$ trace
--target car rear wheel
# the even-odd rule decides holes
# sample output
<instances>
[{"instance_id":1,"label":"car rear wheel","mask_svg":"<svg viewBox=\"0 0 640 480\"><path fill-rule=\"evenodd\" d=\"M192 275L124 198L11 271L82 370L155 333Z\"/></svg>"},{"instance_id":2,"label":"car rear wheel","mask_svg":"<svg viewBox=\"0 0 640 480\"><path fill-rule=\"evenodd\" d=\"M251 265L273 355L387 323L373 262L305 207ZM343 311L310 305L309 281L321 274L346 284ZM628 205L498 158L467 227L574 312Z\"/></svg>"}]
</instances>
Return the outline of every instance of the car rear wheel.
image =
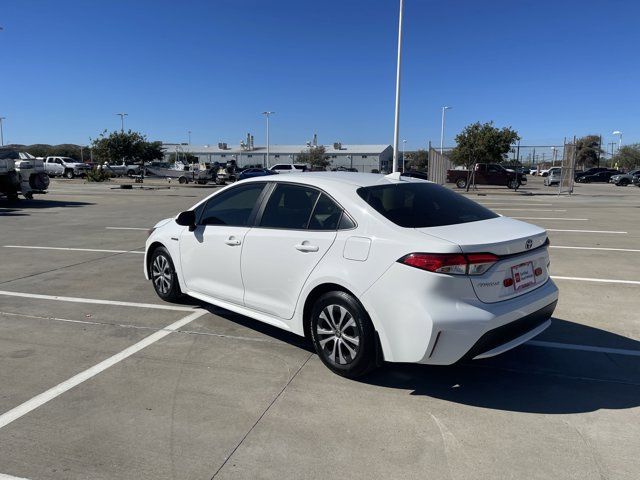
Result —
<instances>
[{"instance_id":1,"label":"car rear wheel","mask_svg":"<svg viewBox=\"0 0 640 480\"><path fill-rule=\"evenodd\" d=\"M67 170L64 175L67 179L72 179L74 178L74 174L73 170Z\"/></svg>"},{"instance_id":2,"label":"car rear wheel","mask_svg":"<svg viewBox=\"0 0 640 480\"><path fill-rule=\"evenodd\" d=\"M176 302L180 300L183 295L180 289L175 268L170 255L164 247L158 247L152 253L149 265L149 272L156 294L163 300L171 302Z\"/></svg>"},{"instance_id":3,"label":"car rear wheel","mask_svg":"<svg viewBox=\"0 0 640 480\"><path fill-rule=\"evenodd\" d=\"M467 183L466 179L460 179L456 181L456 186L461 189L466 188L467 184Z\"/></svg>"},{"instance_id":4,"label":"car rear wheel","mask_svg":"<svg viewBox=\"0 0 640 480\"><path fill-rule=\"evenodd\" d=\"M311 334L315 349L322 362L333 372L344 377L353 378L361 376L372 370L376 365L376 347L375 332L367 313L357 300L347 292L335 291L323 295L315 302L311 315Z\"/></svg>"},{"instance_id":5,"label":"car rear wheel","mask_svg":"<svg viewBox=\"0 0 640 480\"><path fill-rule=\"evenodd\" d=\"M519 188L520 184L520 183L517 179L513 179L508 182L507 186L509 189L516 190Z\"/></svg>"},{"instance_id":6,"label":"car rear wheel","mask_svg":"<svg viewBox=\"0 0 640 480\"><path fill-rule=\"evenodd\" d=\"M620 186L625 186L625 187L629 185L630 181L627 179L621 179L619 183Z\"/></svg>"}]
</instances>

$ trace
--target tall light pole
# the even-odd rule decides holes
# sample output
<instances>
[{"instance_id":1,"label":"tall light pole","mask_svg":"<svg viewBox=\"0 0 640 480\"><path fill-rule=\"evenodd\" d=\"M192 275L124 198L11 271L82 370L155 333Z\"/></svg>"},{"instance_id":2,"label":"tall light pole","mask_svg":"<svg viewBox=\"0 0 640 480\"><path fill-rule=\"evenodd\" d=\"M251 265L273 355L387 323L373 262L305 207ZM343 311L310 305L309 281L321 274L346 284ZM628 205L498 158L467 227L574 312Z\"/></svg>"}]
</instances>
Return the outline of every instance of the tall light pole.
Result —
<instances>
[{"instance_id":1,"label":"tall light pole","mask_svg":"<svg viewBox=\"0 0 640 480\"><path fill-rule=\"evenodd\" d=\"M392 173L397 171L398 167L399 125L400 93L401 71L402 32L403 8L403 0L400 0L399 11L398 36L397 57L396 86L395 107L394 130L393 160Z\"/></svg>"},{"instance_id":2,"label":"tall light pole","mask_svg":"<svg viewBox=\"0 0 640 480\"><path fill-rule=\"evenodd\" d=\"M453 108L450 106L443 106L442 108L441 121L441 127L440 148L440 153L442 156L443 152L444 133L445 125L445 114L446 110Z\"/></svg>"},{"instance_id":3,"label":"tall light pole","mask_svg":"<svg viewBox=\"0 0 640 480\"><path fill-rule=\"evenodd\" d=\"M269 168L270 145L269 130L269 121L270 115L276 113L273 111L265 111L261 113L266 116L266 129L267 149L266 168Z\"/></svg>"},{"instance_id":4,"label":"tall light pole","mask_svg":"<svg viewBox=\"0 0 640 480\"><path fill-rule=\"evenodd\" d=\"M191 145L191 135L192 131L190 129L188 132L188 144Z\"/></svg>"},{"instance_id":5,"label":"tall light pole","mask_svg":"<svg viewBox=\"0 0 640 480\"><path fill-rule=\"evenodd\" d=\"M619 137L619 141L618 150L621 148L622 144L622 140L623 132L617 130L612 132L613 135L618 135Z\"/></svg>"},{"instance_id":6,"label":"tall light pole","mask_svg":"<svg viewBox=\"0 0 640 480\"><path fill-rule=\"evenodd\" d=\"M553 146L551 147L552 153L552 166L555 167L555 162L557 158L557 147Z\"/></svg>"},{"instance_id":7,"label":"tall light pole","mask_svg":"<svg viewBox=\"0 0 640 480\"><path fill-rule=\"evenodd\" d=\"M5 118L7 117L0 117L0 146L4 146L3 129L3 120L7 119Z\"/></svg>"},{"instance_id":8,"label":"tall light pole","mask_svg":"<svg viewBox=\"0 0 640 480\"><path fill-rule=\"evenodd\" d=\"M124 119L127 115L128 117L128 113L120 112L122 113L116 113L117 116L118 114L121 118L121 133L125 132L124 131Z\"/></svg>"},{"instance_id":9,"label":"tall light pole","mask_svg":"<svg viewBox=\"0 0 640 480\"><path fill-rule=\"evenodd\" d=\"M404 171L405 167L405 151L407 139L403 139L402 142L402 167L401 171L405 172Z\"/></svg>"}]
</instances>

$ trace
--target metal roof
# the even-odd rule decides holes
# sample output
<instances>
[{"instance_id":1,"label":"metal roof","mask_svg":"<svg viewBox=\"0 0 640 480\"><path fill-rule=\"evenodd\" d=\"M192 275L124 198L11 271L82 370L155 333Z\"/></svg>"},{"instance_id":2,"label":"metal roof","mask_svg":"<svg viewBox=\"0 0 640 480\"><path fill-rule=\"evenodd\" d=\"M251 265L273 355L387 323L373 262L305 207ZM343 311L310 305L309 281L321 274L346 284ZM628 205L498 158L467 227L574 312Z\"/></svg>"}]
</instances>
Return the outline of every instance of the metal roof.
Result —
<instances>
[{"instance_id":1,"label":"metal roof","mask_svg":"<svg viewBox=\"0 0 640 480\"><path fill-rule=\"evenodd\" d=\"M177 150L195 154L214 154L212 153L233 155L266 154L267 149L266 146L255 146L252 150L241 149L240 145L228 145L227 149L221 149L216 145L194 145L172 144L163 144L163 148L166 153L173 153ZM366 154L373 155L378 155L391 148L391 145L359 145L343 144L339 150L334 148L333 144L329 145L323 145L327 155L347 155L351 154L358 155ZM282 155L297 154L308 151L309 147L305 144L301 145L282 145L274 144L269 147L269 155Z\"/></svg>"}]
</instances>

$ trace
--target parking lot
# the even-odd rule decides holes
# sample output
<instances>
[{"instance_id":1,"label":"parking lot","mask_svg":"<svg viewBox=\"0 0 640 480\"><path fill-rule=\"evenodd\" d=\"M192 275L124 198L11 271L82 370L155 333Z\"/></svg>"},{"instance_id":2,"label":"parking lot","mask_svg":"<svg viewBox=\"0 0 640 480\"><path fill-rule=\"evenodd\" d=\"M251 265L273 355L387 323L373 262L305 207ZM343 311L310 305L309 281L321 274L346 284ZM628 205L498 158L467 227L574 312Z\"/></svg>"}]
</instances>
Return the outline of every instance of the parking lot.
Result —
<instances>
[{"instance_id":1,"label":"parking lot","mask_svg":"<svg viewBox=\"0 0 640 480\"><path fill-rule=\"evenodd\" d=\"M324 367L306 340L212 306L162 304L142 274L142 253L148 230L157 220L176 214L212 192L214 187L173 185L169 188L121 190L110 184L86 184L81 181L52 180L49 194L13 205L0 202L0 479L135 479L288 478L501 479L505 478L638 479L640 461L640 188L593 184L577 186L574 196L557 196L537 178L531 178L528 187L514 193L504 188L485 188L467 195L497 212L543 226L549 230L552 274L561 291L552 326L536 339L499 357L446 367L389 364L358 382L341 378Z\"/></svg>"}]
</instances>

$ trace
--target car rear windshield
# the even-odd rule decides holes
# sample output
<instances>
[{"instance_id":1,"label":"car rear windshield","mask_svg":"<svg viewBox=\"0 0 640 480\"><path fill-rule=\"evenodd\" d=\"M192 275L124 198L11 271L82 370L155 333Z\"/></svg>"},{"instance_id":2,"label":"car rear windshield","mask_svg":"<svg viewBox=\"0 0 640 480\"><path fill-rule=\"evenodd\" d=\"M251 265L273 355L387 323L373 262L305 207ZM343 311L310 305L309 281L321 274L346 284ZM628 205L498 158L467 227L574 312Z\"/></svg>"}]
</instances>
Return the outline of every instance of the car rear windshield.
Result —
<instances>
[{"instance_id":1,"label":"car rear windshield","mask_svg":"<svg viewBox=\"0 0 640 480\"><path fill-rule=\"evenodd\" d=\"M357 190L358 195L377 211L389 220L402 227L411 228L421 228L451 225L485 220L499 217L494 212L442 186L431 183L402 183L368 187L362 187Z\"/></svg>"}]
</instances>

